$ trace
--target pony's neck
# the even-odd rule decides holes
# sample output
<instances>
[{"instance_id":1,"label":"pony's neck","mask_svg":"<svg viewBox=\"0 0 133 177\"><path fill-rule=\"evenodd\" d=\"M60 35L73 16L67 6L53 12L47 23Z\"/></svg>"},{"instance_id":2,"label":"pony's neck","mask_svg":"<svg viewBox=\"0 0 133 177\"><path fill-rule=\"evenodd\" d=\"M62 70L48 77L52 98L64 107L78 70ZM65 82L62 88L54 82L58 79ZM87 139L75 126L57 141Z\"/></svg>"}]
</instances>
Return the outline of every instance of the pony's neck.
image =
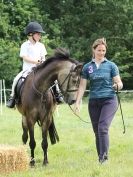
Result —
<instances>
[{"instance_id":1,"label":"pony's neck","mask_svg":"<svg viewBox=\"0 0 133 177\"><path fill-rule=\"evenodd\" d=\"M44 92L45 91L51 87L54 83L55 80L58 80L58 76L64 73L68 74L70 71L72 64L73 63L67 62L69 61L65 62L62 61L58 62L57 61L52 63L48 65L47 66L47 67L40 69L41 70L37 72L36 79L36 85L40 91Z\"/></svg>"}]
</instances>

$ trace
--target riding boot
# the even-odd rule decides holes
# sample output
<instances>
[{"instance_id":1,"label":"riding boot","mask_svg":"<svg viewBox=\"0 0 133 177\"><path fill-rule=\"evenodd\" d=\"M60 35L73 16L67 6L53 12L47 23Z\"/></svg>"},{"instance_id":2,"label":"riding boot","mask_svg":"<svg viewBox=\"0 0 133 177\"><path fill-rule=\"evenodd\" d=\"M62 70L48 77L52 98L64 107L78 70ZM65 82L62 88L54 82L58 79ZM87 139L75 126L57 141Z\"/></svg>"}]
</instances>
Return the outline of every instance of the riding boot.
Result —
<instances>
[{"instance_id":1,"label":"riding boot","mask_svg":"<svg viewBox=\"0 0 133 177\"><path fill-rule=\"evenodd\" d=\"M15 104L15 97L10 97L8 101L6 106L10 108L14 108Z\"/></svg>"},{"instance_id":2,"label":"riding boot","mask_svg":"<svg viewBox=\"0 0 133 177\"><path fill-rule=\"evenodd\" d=\"M55 98L56 96L56 102L59 104L64 103L64 99L62 94L60 93L62 92L56 92Z\"/></svg>"},{"instance_id":3,"label":"riding boot","mask_svg":"<svg viewBox=\"0 0 133 177\"><path fill-rule=\"evenodd\" d=\"M55 80L55 86L56 90L55 88L55 94L56 102L59 104L64 103L64 98L59 87L58 82L59 81Z\"/></svg>"}]
</instances>

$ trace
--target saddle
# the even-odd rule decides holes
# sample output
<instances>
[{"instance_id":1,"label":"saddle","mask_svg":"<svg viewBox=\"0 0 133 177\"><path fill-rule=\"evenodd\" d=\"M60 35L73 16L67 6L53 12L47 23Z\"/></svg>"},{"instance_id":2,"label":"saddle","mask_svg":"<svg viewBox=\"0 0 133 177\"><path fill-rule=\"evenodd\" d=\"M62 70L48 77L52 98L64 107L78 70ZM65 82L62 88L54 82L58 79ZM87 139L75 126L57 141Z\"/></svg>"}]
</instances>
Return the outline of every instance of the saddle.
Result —
<instances>
[{"instance_id":1,"label":"saddle","mask_svg":"<svg viewBox=\"0 0 133 177\"><path fill-rule=\"evenodd\" d=\"M23 74L19 79L16 85L15 90L15 100L16 104L20 104L21 102L21 97L23 90L24 84L26 80L26 79L30 73L29 71L27 74L27 72ZM62 94L60 89L59 88L58 82L56 80L54 85L51 90L52 92L53 97L57 104L61 104L64 103L64 96Z\"/></svg>"},{"instance_id":2,"label":"saddle","mask_svg":"<svg viewBox=\"0 0 133 177\"><path fill-rule=\"evenodd\" d=\"M15 100L16 104L22 103L21 102L21 97L24 85L26 78L27 77L20 77L20 79L19 79L15 88Z\"/></svg>"}]
</instances>

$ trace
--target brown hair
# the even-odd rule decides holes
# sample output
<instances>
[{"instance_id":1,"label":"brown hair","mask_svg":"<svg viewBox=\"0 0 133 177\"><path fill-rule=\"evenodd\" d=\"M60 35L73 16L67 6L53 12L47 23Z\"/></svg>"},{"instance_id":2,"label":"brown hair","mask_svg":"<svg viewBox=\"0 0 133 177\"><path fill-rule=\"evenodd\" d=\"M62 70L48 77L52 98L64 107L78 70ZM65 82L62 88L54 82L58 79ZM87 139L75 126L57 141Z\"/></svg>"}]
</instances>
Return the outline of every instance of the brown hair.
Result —
<instances>
[{"instance_id":1,"label":"brown hair","mask_svg":"<svg viewBox=\"0 0 133 177\"><path fill-rule=\"evenodd\" d=\"M105 45L106 49L107 47L106 39L104 38L100 38L96 40L95 40L92 46L92 52L93 54L93 50L97 48L97 46L102 44ZM94 53L93 56L94 58Z\"/></svg>"}]
</instances>

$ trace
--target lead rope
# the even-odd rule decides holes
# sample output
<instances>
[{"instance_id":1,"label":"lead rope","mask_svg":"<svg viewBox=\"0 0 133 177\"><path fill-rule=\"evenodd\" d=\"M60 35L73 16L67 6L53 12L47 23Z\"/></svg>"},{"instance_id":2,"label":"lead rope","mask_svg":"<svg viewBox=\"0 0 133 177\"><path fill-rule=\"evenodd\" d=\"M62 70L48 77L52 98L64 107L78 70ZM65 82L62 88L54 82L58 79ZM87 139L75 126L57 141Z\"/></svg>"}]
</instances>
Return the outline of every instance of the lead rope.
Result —
<instances>
[{"instance_id":1,"label":"lead rope","mask_svg":"<svg viewBox=\"0 0 133 177\"><path fill-rule=\"evenodd\" d=\"M125 134L126 130L124 119L122 108L121 103L120 97L119 97L118 84L117 86L117 92L116 92L119 104L120 108L121 115L123 126L123 134Z\"/></svg>"},{"instance_id":2,"label":"lead rope","mask_svg":"<svg viewBox=\"0 0 133 177\"><path fill-rule=\"evenodd\" d=\"M91 123L91 122L86 121L81 118L78 114L76 114L70 105L68 105L71 110L72 110L73 114L77 116L79 119L80 120L85 123Z\"/></svg>"},{"instance_id":3,"label":"lead rope","mask_svg":"<svg viewBox=\"0 0 133 177\"><path fill-rule=\"evenodd\" d=\"M125 134L126 130L124 118L122 109L120 97L119 97L118 84L117 87L117 92L116 92L118 100L118 105L119 103L118 108L120 105L120 110L122 119L123 127L123 134ZM86 121L82 119L79 115L76 114L70 105L69 106L69 107L72 111L74 114L75 115L83 122L86 123L92 123L87 121ZM116 112L118 109L117 107Z\"/></svg>"}]
</instances>

